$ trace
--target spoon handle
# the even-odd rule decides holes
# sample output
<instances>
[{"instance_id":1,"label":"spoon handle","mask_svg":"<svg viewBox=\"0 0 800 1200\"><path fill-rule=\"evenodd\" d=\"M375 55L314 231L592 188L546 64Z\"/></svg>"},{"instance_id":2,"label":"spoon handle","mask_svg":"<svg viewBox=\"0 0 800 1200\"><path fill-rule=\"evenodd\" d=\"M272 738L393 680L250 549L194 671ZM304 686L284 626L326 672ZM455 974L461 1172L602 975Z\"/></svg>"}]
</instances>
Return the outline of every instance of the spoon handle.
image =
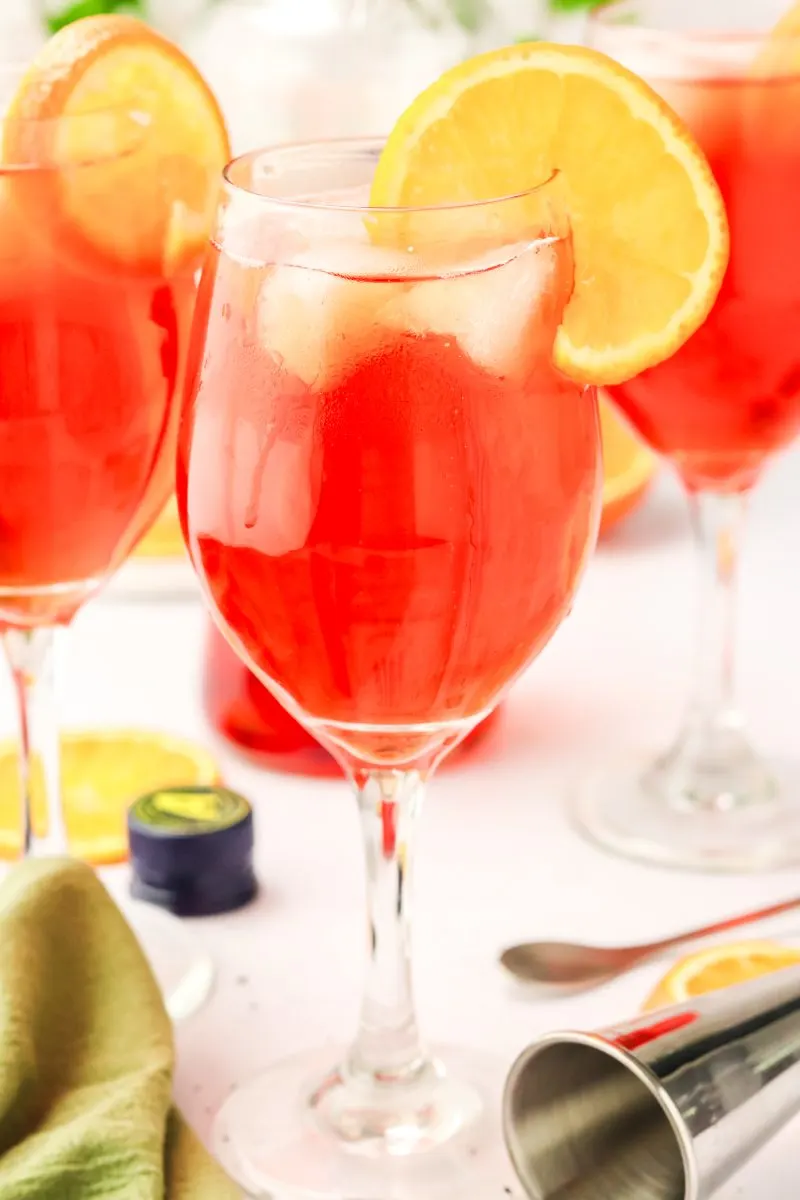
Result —
<instances>
[{"instance_id":1,"label":"spoon handle","mask_svg":"<svg viewBox=\"0 0 800 1200\"><path fill-rule=\"evenodd\" d=\"M676 935L653 944L650 950L660 951L684 944L704 937L733 930L751 924L773 918L800 908L800 896L792 899L716 923L703 928Z\"/></svg>"}]
</instances>

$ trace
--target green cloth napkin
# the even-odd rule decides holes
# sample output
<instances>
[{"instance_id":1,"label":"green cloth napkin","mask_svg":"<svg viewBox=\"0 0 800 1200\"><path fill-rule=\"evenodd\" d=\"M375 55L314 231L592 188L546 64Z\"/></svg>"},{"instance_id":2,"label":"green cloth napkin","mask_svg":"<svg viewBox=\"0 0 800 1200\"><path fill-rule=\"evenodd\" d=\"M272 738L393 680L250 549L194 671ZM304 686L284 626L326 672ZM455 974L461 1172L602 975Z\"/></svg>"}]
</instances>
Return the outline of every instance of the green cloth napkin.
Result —
<instances>
[{"instance_id":1,"label":"green cloth napkin","mask_svg":"<svg viewBox=\"0 0 800 1200\"><path fill-rule=\"evenodd\" d=\"M242 1194L219 1169L172 1107L173 1032L150 968L121 913L91 869L74 861L44 859L15 865L0 886L0 1200L240 1200Z\"/></svg>"}]
</instances>

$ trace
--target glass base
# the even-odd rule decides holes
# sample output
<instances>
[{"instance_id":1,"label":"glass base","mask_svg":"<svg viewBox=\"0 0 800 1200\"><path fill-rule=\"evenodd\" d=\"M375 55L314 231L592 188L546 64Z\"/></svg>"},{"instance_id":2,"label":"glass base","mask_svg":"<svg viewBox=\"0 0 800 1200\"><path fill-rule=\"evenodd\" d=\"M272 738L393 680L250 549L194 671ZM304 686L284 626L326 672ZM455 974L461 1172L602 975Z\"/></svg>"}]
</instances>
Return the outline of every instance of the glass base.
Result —
<instances>
[{"instance_id":1,"label":"glass base","mask_svg":"<svg viewBox=\"0 0 800 1200\"><path fill-rule=\"evenodd\" d=\"M393 1102L391 1123L372 1092L361 1104L351 1081L346 1088L333 1063L345 1060L345 1050L328 1049L299 1055L274 1065L267 1073L232 1093L220 1112L213 1131L213 1150L228 1173L251 1197L274 1200L521 1200L525 1196L507 1156L501 1129L501 1096L507 1070L490 1056L449 1048L437 1053L433 1088L429 1076L424 1093L424 1106L415 1107L413 1090L408 1093L409 1119L405 1127L397 1118L397 1102Z\"/></svg>"},{"instance_id":2,"label":"glass base","mask_svg":"<svg viewBox=\"0 0 800 1200\"><path fill-rule=\"evenodd\" d=\"M148 904L126 897L115 897L115 901L137 938L161 990L167 1011L173 1022L178 1023L193 1015L201 1009L209 998L215 978L215 968L212 960L198 945L195 937L178 919Z\"/></svg>"},{"instance_id":3,"label":"glass base","mask_svg":"<svg viewBox=\"0 0 800 1200\"><path fill-rule=\"evenodd\" d=\"M648 768L635 764L624 764L618 769L596 774L582 785L571 811L577 829L603 848L648 864L729 873L756 872L800 865L800 762L771 762L761 765L763 773L752 779L759 784L749 800L722 790L715 804L701 804L676 783L675 774L667 768L668 758Z\"/></svg>"}]
</instances>

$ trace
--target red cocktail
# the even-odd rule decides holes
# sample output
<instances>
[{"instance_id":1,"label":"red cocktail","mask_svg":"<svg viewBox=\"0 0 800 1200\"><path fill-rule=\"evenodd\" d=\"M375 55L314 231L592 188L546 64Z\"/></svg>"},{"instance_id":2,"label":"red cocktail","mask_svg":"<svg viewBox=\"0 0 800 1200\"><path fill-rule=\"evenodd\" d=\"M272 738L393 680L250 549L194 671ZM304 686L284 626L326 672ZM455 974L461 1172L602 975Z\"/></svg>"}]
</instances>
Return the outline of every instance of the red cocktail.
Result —
<instances>
[{"instance_id":1,"label":"red cocktail","mask_svg":"<svg viewBox=\"0 0 800 1200\"><path fill-rule=\"evenodd\" d=\"M731 260L714 309L702 327L670 360L610 390L612 397L650 444L672 461L690 490L733 491L750 489L773 454L787 445L800 432L800 279L796 267L800 257L800 230L796 202L800 195L800 148L796 136L796 118L800 111L800 71L776 78L738 72L736 51L732 51L734 77L675 79L648 78L686 121L705 152L724 197L730 218Z\"/></svg>"},{"instance_id":2,"label":"red cocktail","mask_svg":"<svg viewBox=\"0 0 800 1200\"><path fill-rule=\"evenodd\" d=\"M50 693L53 637L120 564L163 507L172 483L181 393L196 284L216 196L217 175L229 152L224 122L208 87L181 51L135 18L108 15L76 21L45 44L27 70L0 70L0 632L19 700L22 841L26 853L69 853L61 803L58 730ZM165 940L161 925L143 932L147 949L169 998L183 1004L182 984L208 963L184 952L180 929ZM46 828L33 821L33 790L46 802ZM202 1000L202 987L189 998L190 1007Z\"/></svg>"},{"instance_id":3,"label":"red cocktail","mask_svg":"<svg viewBox=\"0 0 800 1200\"><path fill-rule=\"evenodd\" d=\"M212 310L230 313L219 334L238 338L218 348L212 328L200 376L188 460L198 487L186 497L193 556L219 612L252 662L322 730L347 730L348 749L402 762L421 741L416 726L432 726L443 735L488 711L506 686L552 634L570 601L593 529L597 456L595 407L551 367L534 343L552 336L559 309L559 279L567 244L523 251L505 263L447 278L335 277L301 264L255 270L218 250L208 270L197 314L200 324ZM529 309L505 314L520 324L512 350L522 362L516 375L493 372L434 322L449 319L451 305L473 305L476 330L486 310L527 283ZM281 337L301 337L317 305L330 306L331 335L343 360L323 383L290 370ZM275 305L276 324L242 306L242 298L261 285L261 313ZM347 324L355 319L367 327L373 346L350 348ZM237 437L248 438L248 449L221 454Z\"/></svg>"},{"instance_id":4,"label":"red cocktail","mask_svg":"<svg viewBox=\"0 0 800 1200\"><path fill-rule=\"evenodd\" d=\"M187 423L181 496L194 562L219 613L248 659L317 731L343 743L350 754L390 764L414 760L420 747L432 752L492 708L503 690L551 636L569 604L594 530L599 465L595 405L552 367L548 353L568 290L568 242L516 246L469 259L449 274L420 263L393 277L382 254L354 243L351 262L365 261L361 272L345 261L341 245L286 263L245 261L224 240L208 264L198 304L198 325L209 330ZM494 312L497 347L486 314Z\"/></svg>"},{"instance_id":5,"label":"red cocktail","mask_svg":"<svg viewBox=\"0 0 800 1200\"><path fill-rule=\"evenodd\" d=\"M51 169L3 172L0 166L0 479L0 609L7 620L39 626L69 619L77 606L119 564L164 503L170 489L182 370L196 290L192 266L168 275L75 251L61 235L63 201Z\"/></svg>"}]
</instances>

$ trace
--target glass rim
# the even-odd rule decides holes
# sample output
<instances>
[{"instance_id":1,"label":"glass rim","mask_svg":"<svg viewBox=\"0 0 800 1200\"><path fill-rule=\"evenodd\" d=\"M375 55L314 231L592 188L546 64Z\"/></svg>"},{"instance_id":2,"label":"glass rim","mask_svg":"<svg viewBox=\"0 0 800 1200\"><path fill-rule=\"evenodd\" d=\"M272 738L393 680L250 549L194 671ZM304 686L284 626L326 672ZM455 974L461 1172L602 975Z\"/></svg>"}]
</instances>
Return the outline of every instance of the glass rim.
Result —
<instances>
[{"instance_id":1,"label":"glass rim","mask_svg":"<svg viewBox=\"0 0 800 1200\"><path fill-rule=\"evenodd\" d=\"M774 23L761 28L745 28L737 30L718 29L712 25L693 28L672 27L667 24L645 20L641 22L629 23L613 19L613 13L623 10L630 5L631 0L602 0L588 14L588 25L602 29L605 34L612 32L621 39L633 39L640 36L696 47L706 45L759 46L769 39L774 29ZM800 30L796 33L782 35L780 41L800 45Z\"/></svg>"},{"instance_id":2,"label":"glass rim","mask_svg":"<svg viewBox=\"0 0 800 1200\"><path fill-rule=\"evenodd\" d=\"M236 181L231 175L237 168L260 159L313 151L360 149L383 146L388 138L368 135L356 137L337 137L270 144L241 153L227 163L222 172L225 186L233 193L288 211L365 215L379 213L396 215L469 211L521 200L543 192L554 184L562 172L555 168L545 180L516 192L481 200L457 201L424 205L376 206L366 204L338 203L334 200L302 200L295 197L274 196Z\"/></svg>"}]
</instances>

